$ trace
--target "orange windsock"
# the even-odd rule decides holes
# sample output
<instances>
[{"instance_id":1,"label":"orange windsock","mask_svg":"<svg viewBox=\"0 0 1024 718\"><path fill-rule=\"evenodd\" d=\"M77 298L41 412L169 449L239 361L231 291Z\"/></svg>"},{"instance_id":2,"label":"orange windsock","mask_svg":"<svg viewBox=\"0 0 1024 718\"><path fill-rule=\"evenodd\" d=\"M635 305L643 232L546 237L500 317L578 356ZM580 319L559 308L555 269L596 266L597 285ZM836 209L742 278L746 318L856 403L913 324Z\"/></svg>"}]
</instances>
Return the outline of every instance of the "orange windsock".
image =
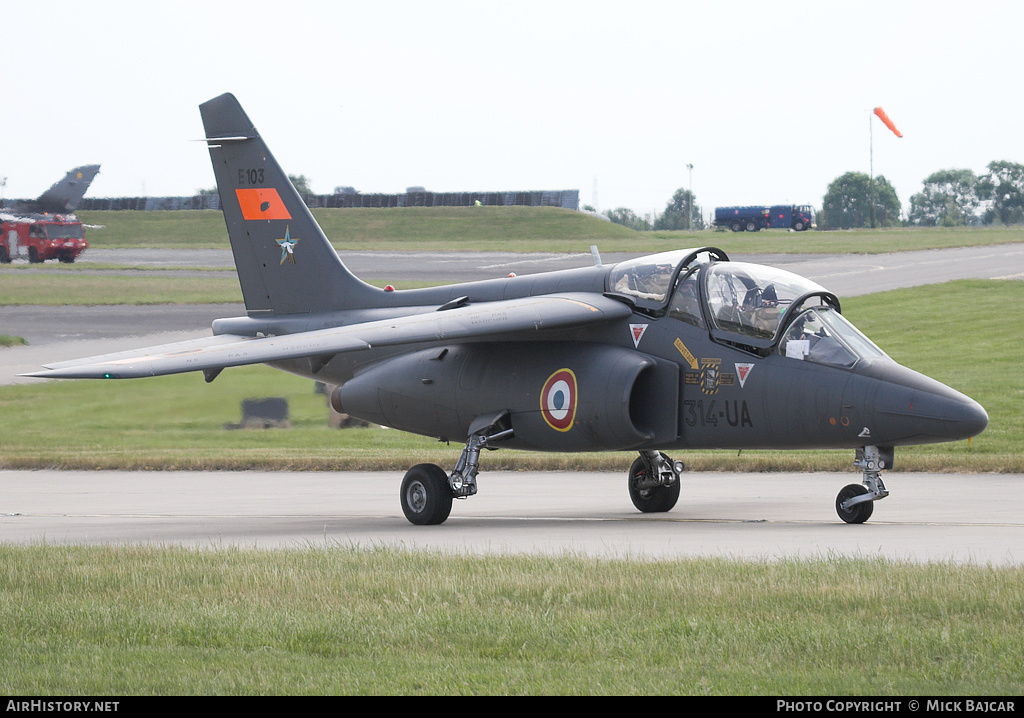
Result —
<instances>
[{"instance_id":1,"label":"orange windsock","mask_svg":"<svg viewBox=\"0 0 1024 718\"><path fill-rule=\"evenodd\" d=\"M874 107L874 114L898 137L902 138L903 135L898 131L894 124L885 113L881 107Z\"/></svg>"}]
</instances>

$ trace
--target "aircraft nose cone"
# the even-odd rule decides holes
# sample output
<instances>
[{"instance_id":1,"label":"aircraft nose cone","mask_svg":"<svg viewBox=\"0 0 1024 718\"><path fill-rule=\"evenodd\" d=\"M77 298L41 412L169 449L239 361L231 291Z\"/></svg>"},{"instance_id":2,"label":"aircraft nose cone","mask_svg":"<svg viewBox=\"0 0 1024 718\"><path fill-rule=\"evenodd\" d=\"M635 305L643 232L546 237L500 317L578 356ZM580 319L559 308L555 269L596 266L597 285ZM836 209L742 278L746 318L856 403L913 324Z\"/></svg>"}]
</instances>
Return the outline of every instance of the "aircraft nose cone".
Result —
<instances>
[{"instance_id":1,"label":"aircraft nose cone","mask_svg":"<svg viewBox=\"0 0 1024 718\"><path fill-rule=\"evenodd\" d=\"M969 399L969 403L961 404L959 417L953 420L957 425L957 429L962 437L972 437L979 434L987 428L989 418L985 409L977 402Z\"/></svg>"},{"instance_id":2,"label":"aircraft nose cone","mask_svg":"<svg viewBox=\"0 0 1024 718\"><path fill-rule=\"evenodd\" d=\"M928 443L961 440L978 435L987 427L989 419L987 412L980 404L969 397L939 382L897 365L888 367L886 379L891 383L885 391L879 392L876 409L882 433L892 438L895 443Z\"/></svg>"},{"instance_id":3,"label":"aircraft nose cone","mask_svg":"<svg viewBox=\"0 0 1024 718\"><path fill-rule=\"evenodd\" d=\"M987 427L988 415L984 408L977 402L963 395L955 396L937 395L923 396L919 393L915 398L919 405L918 413L921 426L938 439L943 440L961 440L977 435Z\"/></svg>"}]
</instances>

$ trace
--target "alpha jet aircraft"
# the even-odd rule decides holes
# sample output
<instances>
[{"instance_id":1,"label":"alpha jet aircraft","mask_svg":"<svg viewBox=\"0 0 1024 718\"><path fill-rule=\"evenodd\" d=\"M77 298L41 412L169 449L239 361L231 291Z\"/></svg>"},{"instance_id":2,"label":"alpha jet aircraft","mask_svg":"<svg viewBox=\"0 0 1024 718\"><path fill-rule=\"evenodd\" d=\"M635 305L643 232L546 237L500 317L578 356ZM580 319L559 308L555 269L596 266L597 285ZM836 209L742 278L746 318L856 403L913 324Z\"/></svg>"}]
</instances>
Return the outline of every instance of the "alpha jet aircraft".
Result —
<instances>
[{"instance_id":1,"label":"alpha jet aircraft","mask_svg":"<svg viewBox=\"0 0 1024 718\"><path fill-rule=\"evenodd\" d=\"M343 264L235 98L227 93L200 106L247 316L215 320L211 338L56 364L30 376L58 378L125 378L202 371L210 382L226 367L261 363L336 386L331 395L333 406L355 417L410 432L466 444L452 471L430 464L413 465L402 481L399 501L413 524L439 524L448 518L454 499L475 495L481 450L505 447L549 452L636 451L627 482L630 498L641 512L665 512L678 502L683 464L663 452L713 448L852 449L864 482L843 487L835 501L839 516L848 523L865 522L875 501L888 495L880 471L892 468L895 446L965 439L983 431L989 418L981 405L949 387L897 364L843 317L837 296L805 278L771 267L731 261L721 249L706 247L673 251L614 264L403 291L376 288L359 280Z\"/></svg>"}]
</instances>

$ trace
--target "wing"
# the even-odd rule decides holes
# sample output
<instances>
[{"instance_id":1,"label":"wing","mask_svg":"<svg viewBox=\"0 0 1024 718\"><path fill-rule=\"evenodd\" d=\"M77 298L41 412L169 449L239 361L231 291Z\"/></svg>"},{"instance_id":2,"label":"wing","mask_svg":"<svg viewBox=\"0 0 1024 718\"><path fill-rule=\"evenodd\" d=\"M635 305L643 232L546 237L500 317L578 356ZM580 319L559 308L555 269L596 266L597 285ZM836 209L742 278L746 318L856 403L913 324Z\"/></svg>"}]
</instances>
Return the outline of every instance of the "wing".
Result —
<instances>
[{"instance_id":1,"label":"wing","mask_svg":"<svg viewBox=\"0 0 1024 718\"><path fill-rule=\"evenodd\" d=\"M631 309L620 301L599 295L583 293L564 293L457 306L453 308L327 329L268 337L249 337L229 334L46 365L46 370L23 375L40 378L137 378L196 371L212 372L229 367L308 357L329 357L339 353L364 350L376 347L444 341L484 341L515 336L531 336L543 331L572 329L622 319L631 315Z\"/></svg>"}]
</instances>

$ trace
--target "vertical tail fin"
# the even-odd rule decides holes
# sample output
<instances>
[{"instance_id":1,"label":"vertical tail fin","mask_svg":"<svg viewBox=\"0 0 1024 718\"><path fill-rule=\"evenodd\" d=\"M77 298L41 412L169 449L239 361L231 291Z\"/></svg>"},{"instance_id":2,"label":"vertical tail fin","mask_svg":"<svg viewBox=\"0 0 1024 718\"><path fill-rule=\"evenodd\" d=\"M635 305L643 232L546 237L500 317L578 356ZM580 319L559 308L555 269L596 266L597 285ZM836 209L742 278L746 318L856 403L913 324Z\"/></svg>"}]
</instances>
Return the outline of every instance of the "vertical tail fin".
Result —
<instances>
[{"instance_id":1,"label":"vertical tail fin","mask_svg":"<svg viewBox=\"0 0 1024 718\"><path fill-rule=\"evenodd\" d=\"M383 292L359 280L345 266L234 96L225 94L200 105L200 109L234 259L247 311L251 314L291 314L377 306Z\"/></svg>"},{"instance_id":2,"label":"vertical tail fin","mask_svg":"<svg viewBox=\"0 0 1024 718\"><path fill-rule=\"evenodd\" d=\"M60 213L74 211L88 189L91 183L100 170L100 165L87 165L72 169L59 181L55 183L37 199L29 204L32 210L38 212Z\"/></svg>"}]
</instances>

